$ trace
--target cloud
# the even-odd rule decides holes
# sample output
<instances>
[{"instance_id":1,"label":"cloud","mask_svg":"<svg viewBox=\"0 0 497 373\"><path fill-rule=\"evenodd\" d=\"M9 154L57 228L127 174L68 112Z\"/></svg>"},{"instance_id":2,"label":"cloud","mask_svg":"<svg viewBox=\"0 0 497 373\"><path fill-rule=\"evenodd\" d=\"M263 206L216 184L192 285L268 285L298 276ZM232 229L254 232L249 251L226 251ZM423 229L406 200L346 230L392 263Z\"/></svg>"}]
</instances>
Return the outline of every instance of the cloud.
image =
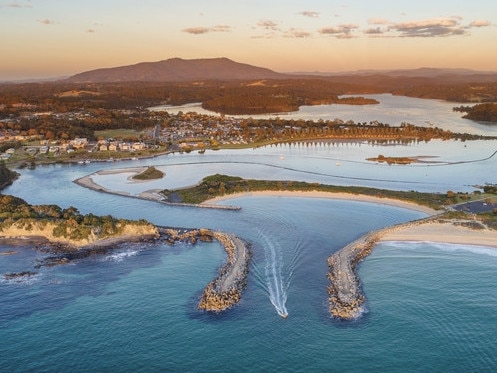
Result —
<instances>
[{"instance_id":1,"label":"cloud","mask_svg":"<svg viewBox=\"0 0 497 373\"><path fill-rule=\"evenodd\" d=\"M46 19L40 20L39 19L39 23L47 25L52 25L56 23L56 22L47 18Z\"/></svg>"},{"instance_id":2,"label":"cloud","mask_svg":"<svg viewBox=\"0 0 497 373\"><path fill-rule=\"evenodd\" d=\"M441 18L426 20L408 22L393 24L389 26L389 30L396 32L402 37L436 37L447 36L462 35L466 33L466 28L462 26L459 17L452 17L448 18Z\"/></svg>"},{"instance_id":3,"label":"cloud","mask_svg":"<svg viewBox=\"0 0 497 373\"><path fill-rule=\"evenodd\" d=\"M482 20L477 20L473 21L468 25L463 25L463 18L460 16L447 17L398 23L388 21L384 19L378 18L369 19L368 23L372 25L385 26L384 28L378 27L365 30L364 33L371 36L386 35L392 37L444 37L462 35L468 35L471 28L485 27L491 25L490 21Z\"/></svg>"},{"instance_id":4,"label":"cloud","mask_svg":"<svg viewBox=\"0 0 497 373\"><path fill-rule=\"evenodd\" d=\"M191 34L196 35L206 34L212 32L227 32L231 31L231 26L227 25L215 25L217 26L209 27L195 27L187 28L182 30L183 32Z\"/></svg>"},{"instance_id":5,"label":"cloud","mask_svg":"<svg viewBox=\"0 0 497 373\"><path fill-rule=\"evenodd\" d=\"M484 20L475 20L470 23L470 27L484 27L489 26L492 24L488 21Z\"/></svg>"},{"instance_id":6,"label":"cloud","mask_svg":"<svg viewBox=\"0 0 497 373\"><path fill-rule=\"evenodd\" d=\"M291 38L307 38L311 36L312 34L306 31L295 29L293 28L288 31L284 33L284 37Z\"/></svg>"},{"instance_id":7,"label":"cloud","mask_svg":"<svg viewBox=\"0 0 497 373\"><path fill-rule=\"evenodd\" d=\"M257 23L257 27L258 26L267 30L276 31L278 30L278 25L276 22L269 20L262 20Z\"/></svg>"},{"instance_id":8,"label":"cloud","mask_svg":"<svg viewBox=\"0 0 497 373\"><path fill-rule=\"evenodd\" d=\"M318 18L320 13L319 12L311 11L303 11L298 14L305 16L306 17L314 18Z\"/></svg>"},{"instance_id":9,"label":"cloud","mask_svg":"<svg viewBox=\"0 0 497 373\"><path fill-rule=\"evenodd\" d=\"M231 26L227 25L217 25L212 28L213 33L214 32L230 32L231 30Z\"/></svg>"},{"instance_id":10,"label":"cloud","mask_svg":"<svg viewBox=\"0 0 497 373\"><path fill-rule=\"evenodd\" d=\"M353 38L352 32L358 29L359 27L358 25L352 24L342 24L336 27L327 27L323 28L318 31L321 35L328 35L333 36L340 39L346 39Z\"/></svg>"},{"instance_id":11,"label":"cloud","mask_svg":"<svg viewBox=\"0 0 497 373\"><path fill-rule=\"evenodd\" d=\"M364 34L371 35L382 35L386 32L379 27L375 27L377 28L371 28L364 30Z\"/></svg>"},{"instance_id":12,"label":"cloud","mask_svg":"<svg viewBox=\"0 0 497 373\"><path fill-rule=\"evenodd\" d=\"M97 31L94 29L87 29L86 32L89 33L94 33Z\"/></svg>"}]
</instances>

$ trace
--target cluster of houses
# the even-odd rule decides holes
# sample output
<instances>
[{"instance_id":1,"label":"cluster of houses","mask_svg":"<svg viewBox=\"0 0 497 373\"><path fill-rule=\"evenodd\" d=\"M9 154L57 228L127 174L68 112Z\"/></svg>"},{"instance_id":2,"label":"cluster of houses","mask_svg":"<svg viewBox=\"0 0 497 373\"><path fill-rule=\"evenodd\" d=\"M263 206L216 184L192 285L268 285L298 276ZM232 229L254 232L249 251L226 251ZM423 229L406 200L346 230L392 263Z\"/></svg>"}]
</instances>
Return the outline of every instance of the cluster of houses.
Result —
<instances>
[{"instance_id":1,"label":"cluster of houses","mask_svg":"<svg viewBox=\"0 0 497 373\"><path fill-rule=\"evenodd\" d=\"M130 152L144 150L147 146L144 142L135 142L131 143L131 142L120 141L112 139L108 139L106 140L99 140L96 144L92 150L101 151L111 151L109 152L125 151Z\"/></svg>"},{"instance_id":2,"label":"cluster of houses","mask_svg":"<svg viewBox=\"0 0 497 373\"><path fill-rule=\"evenodd\" d=\"M171 143L174 142L178 143L182 146L195 146L190 139L203 139L225 144L229 143L234 144L246 143L248 140L243 137L240 123L243 119L231 117L220 117L188 112L190 113L179 114L169 121L168 125L161 128L159 137L162 141Z\"/></svg>"},{"instance_id":3,"label":"cluster of houses","mask_svg":"<svg viewBox=\"0 0 497 373\"><path fill-rule=\"evenodd\" d=\"M39 148L39 153L43 154L52 153L58 153L65 152L70 153L79 150L85 150L90 152L101 151L108 151L112 152L123 151L137 151L145 149L148 146L142 142L127 142L115 140L114 139L100 140L97 142L90 142L85 138L74 138L76 139L65 142L59 142L49 145L47 141L42 141L42 144Z\"/></svg>"},{"instance_id":4,"label":"cluster of houses","mask_svg":"<svg viewBox=\"0 0 497 373\"><path fill-rule=\"evenodd\" d=\"M115 139L100 140L97 142L90 142L85 138L76 138L72 140L63 142L59 141L48 142L47 140L42 140L39 146L32 145L24 148L25 152L32 156L39 154L45 155L50 154L71 153L80 150L91 152L96 152L100 151L113 152L125 151L130 152L139 151L147 148L149 146L142 142L129 142L114 140ZM4 152L0 154L0 160L8 160L17 150L13 148L9 148Z\"/></svg>"}]
</instances>

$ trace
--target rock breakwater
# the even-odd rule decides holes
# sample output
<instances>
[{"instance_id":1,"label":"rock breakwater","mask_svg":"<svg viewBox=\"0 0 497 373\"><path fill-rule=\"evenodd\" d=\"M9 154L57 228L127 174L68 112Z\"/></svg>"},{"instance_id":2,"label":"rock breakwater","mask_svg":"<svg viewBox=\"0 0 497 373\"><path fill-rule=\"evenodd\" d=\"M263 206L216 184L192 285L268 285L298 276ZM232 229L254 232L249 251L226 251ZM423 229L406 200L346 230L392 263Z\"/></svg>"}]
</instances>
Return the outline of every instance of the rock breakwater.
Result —
<instances>
[{"instance_id":1,"label":"rock breakwater","mask_svg":"<svg viewBox=\"0 0 497 373\"><path fill-rule=\"evenodd\" d=\"M326 260L329 268L328 278L331 284L328 286L329 304L329 309L332 316L340 319L347 320L358 318L363 312L363 306L365 299L360 286L359 280L356 273L356 266L361 260L370 254L380 237L380 232L373 232L365 235L353 242L349 244L339 251L335 253Z\"/></svg>"},{"instance_id":2,"label":"rock breakwater","mask_svg":"<svg viewBox=\"0 0 497 373\"><path fill-rule=\"evenodd\" d=\"M437 219L437 215L403 223L368 233L347 245L339 251L330 256L327 260L329 271L327 276L330 281L330 284L327 289L329 298L329 311L333 317L344 320L352 320L358 318L364 311L364 307L365 297L362 291L356 271L357 264L371 253L375 246L385 234L393 231L424 224Z\"/></svg>"},{"instance_id":3,"label":"rock breakwater","mask_svg":"<svg viewBox=\"0 0 497 373\"><path fill-rule=\"evenodd\" d=\"M168 228L164 228L160 230L161 235L166 242L172 244L178 241L186 241L194 244L197 240L208 241L217 240L224 248L227 254L227 259L225 264L220 268L216 277L205 287L197 307L200 310L212 312L219 312L227 310L239 302L243 291L246 285L247 275L251 257L251 253L247 244L238 237L233 234L221 232L217 232L206 229L180 230Z\"/></svg>"},{"instance_id":4,"label":"rock breakwater","mask_svg":"<svg viewBox=\"0 0 497 373\"><path fill-rule=\"evenodd\" d=\"M222 244L228 256L226 264L220 269L217 277L212 281L205 288L198 306L199 310L219 312L230 308L240 301L242 292L246 285L246 281L251 255L247 245L239 238L232 234L216 232L213 232L213 237Z\"/></svg>"}]
</instances>

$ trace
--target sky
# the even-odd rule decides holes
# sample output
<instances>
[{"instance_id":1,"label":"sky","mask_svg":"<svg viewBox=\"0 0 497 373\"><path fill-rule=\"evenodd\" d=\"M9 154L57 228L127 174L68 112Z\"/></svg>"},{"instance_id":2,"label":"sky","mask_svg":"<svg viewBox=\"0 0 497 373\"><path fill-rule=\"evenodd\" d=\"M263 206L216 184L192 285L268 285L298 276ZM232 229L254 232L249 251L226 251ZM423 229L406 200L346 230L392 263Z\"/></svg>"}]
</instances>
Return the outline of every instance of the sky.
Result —
<instances>
[{"instance_id":1,"label":"sky","mask_svg":"<svg viewBox=\"0 0 497 373\"><path fill-rule=\"evenodd\" d=\"M278 72L329 72L371 69L405 69L425 67L446 68L462 68L497 71L497 0L308 0L304 1L286 0L93 0L78 1L58 0L0 0L0 81L4 80L61 77L98 68L128 65L137 63L158 61L176 57L188 59L226 57L235 61L268 68Z\"/></svg>"}]
</instances>

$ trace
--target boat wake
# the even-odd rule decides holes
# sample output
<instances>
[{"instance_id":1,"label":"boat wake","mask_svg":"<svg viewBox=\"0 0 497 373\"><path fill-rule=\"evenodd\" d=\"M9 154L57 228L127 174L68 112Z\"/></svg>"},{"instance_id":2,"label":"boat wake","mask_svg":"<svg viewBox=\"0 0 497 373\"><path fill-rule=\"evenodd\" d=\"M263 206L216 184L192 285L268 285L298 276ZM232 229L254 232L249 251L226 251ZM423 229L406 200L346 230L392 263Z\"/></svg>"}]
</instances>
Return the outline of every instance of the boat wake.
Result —
<instances>
[{"instance_id":1,"label":"boat wake","mask_svg":"<svg viewBox=\"0 0 497 373\"><path fill-rule=\"evenodd\" d=\"M283 262L282 254L280 248L277 243L262 232L259 232L259 238L264 248L266 260L265 271L265 280L270 301L279 315L285 318L288 316L288 311L286 307L287 293L289 282L285 283L282 272Z\"/></svg>"},{"instance_id":2,"label":"boat wake","mask_svg":"<svg viewBox=\"0 0 497 373\"><path fill-rule=\"evenodd\" d=\"M283 318L287 318L289 313L286 304L288 296L288 290L296 267L302 254L302 246L299 240L292 240L292 244L298 243L294 249L285 247L284 249L281 245L282 240L276 239L271 235L259 228L258 237L258 241L263 247L265 258L264 275L258 274L260 280L265 286L271 303L274 307L278 315ZM293 253L287 253L287 251L293 251ZM285 257L288 259L286 264Z\"/></svg>"}]
</instances>

